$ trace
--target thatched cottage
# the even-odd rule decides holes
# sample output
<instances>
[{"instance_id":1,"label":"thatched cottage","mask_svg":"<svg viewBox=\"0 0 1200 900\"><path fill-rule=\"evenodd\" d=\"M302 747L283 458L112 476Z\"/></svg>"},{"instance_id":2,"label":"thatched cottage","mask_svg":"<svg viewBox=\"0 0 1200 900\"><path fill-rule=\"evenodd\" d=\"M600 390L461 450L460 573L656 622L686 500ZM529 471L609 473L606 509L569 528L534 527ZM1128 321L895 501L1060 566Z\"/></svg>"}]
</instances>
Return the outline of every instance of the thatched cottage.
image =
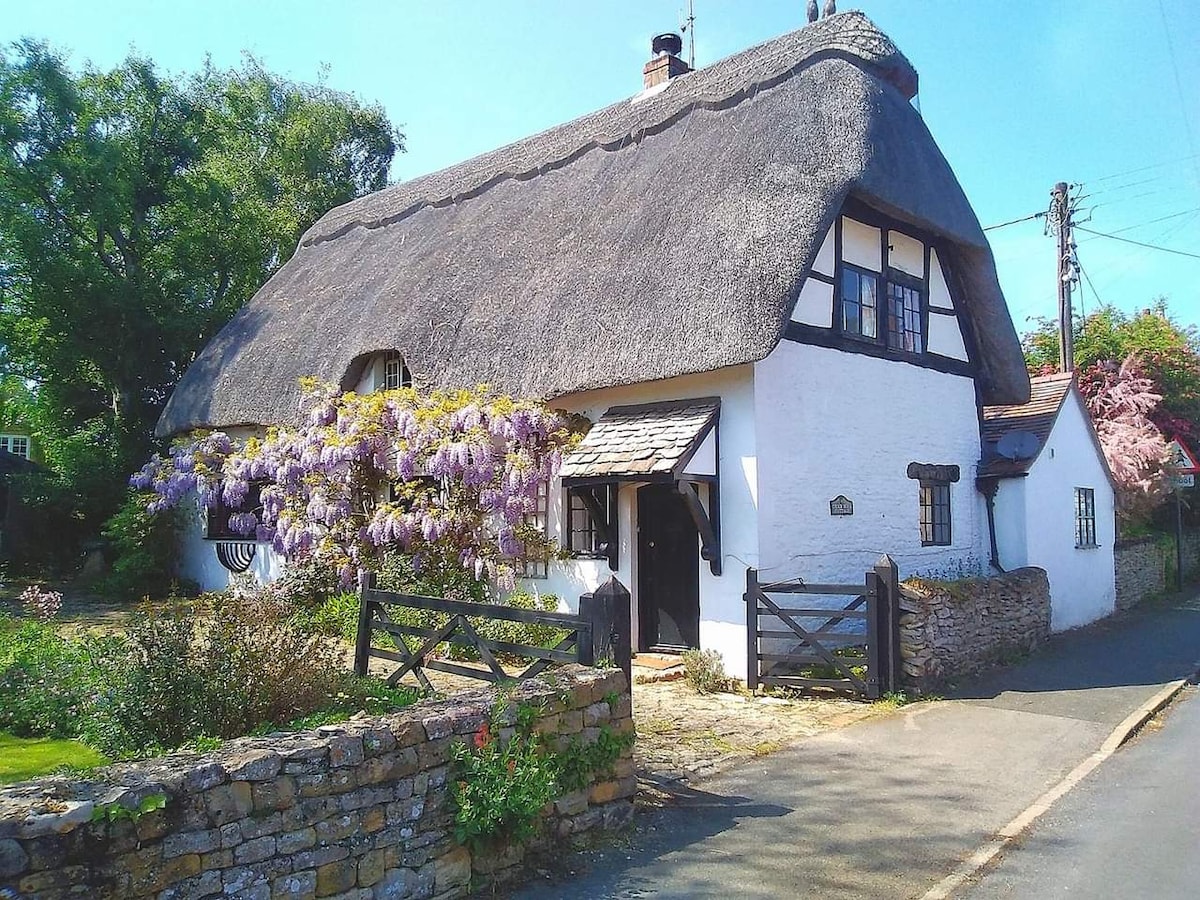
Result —
<instances>
[{"instance_id":1,"label":"thatched cottage","mask_svg":"<svg viewBox=\"0 0 1200 900\"><path fill-rule=\"evenodd\" d=\"M445 170L388 188L331 211L306 234L293 257L212 341L184 376L158 424L161 436L203 427L259 426L295 420L299 378L308 374L360 389L412 380L425 386L491 385L588 416L595 426L547 494L547 528L574 556L532 582L569 604L613 573L632 590L637 648L714 647L739 674L745 662L743 589L747 565L774 577L855 580L885 551L907 572L969 567L990 556L985 502L974 483L981 456L980 408L1029 400L1029 381L986 238L962 189L914 105L918 75L898 49L863 14L838 14L699 70L690 72L670 40L658 42L640 93L604 109ZM189 542L190 574L210 584L224 576L197 532Z\"/></svg>"}]
</instances>

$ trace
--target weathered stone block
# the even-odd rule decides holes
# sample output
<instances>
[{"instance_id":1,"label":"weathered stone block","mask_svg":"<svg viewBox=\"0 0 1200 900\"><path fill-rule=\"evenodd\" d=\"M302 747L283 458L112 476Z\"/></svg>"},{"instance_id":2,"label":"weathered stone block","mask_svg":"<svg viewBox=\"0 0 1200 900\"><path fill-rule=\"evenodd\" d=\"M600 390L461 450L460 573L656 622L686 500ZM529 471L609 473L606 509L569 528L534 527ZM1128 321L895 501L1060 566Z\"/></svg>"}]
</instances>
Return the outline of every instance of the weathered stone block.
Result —
<instances>
[{"instance_id":1,"label":"weathered stone block","mask_svg":"<svg viewBox=\"0 0 1200 900\"><path fill-rule=\"evenodd\" d=\"M464 847L459 846L433 860L434 874L434 890L440 893L446 892L456 888L464 887L469 883L472 870L471 856L468 850Z\"/></svg>"},{"instance_id":2,"label":"weathered stone block","mask_svg":"<svg viewBox=\"0 0 1200 900\"><path fill-rule=\"evenodd\" d=\"M197 875L179 882L163 890L158 896L157 900L198 900L220 894L223 886L221 872L217 871L205 871Z\"/></svg>"},{"instance_id":3,"label":"weathered stone block","mask_svg":"<svg viewBox=\"0 0 1200 900\"><path fill-rule=\"evenodd\" d=\"M214 825L221 825L248 817L253 807L251 789L249 783L242 781L214 787L203 794L210 822Z\"/></svg>"},{"instance_id":4,"label":"weathered stone block","mask_svg":"<svg viewBox=\"0 0 1200 900\"><path fill-rule=\"evenodd\" d=\"M256 815L245 819L240 822L241 835L244 840L251 840L268 835L272 835L284 830L285 825L282 813L277 812L264 815Z\"/></svg>"},{"instance_id":5,"label":"weathered stone block","mask_svg":"<svg viewBox=\"0 0 1200 900\"><path fill-rule=\"evenodd\" d=\"M361 887L371 887L383 879L385 869L386 853L381 850L372 850L362 855L357 862L357 884Z\"/></svg>"},{"instance_id":6,"label":"weathered stone block","mask_svg":"<svg viewBox=\"0 0 1200 900\"><path fill-rule=\"evenodd\" d=\"M268 750L256 750L236 755L224 761L225 769L231 781L264 781L275 777L280 771L283 761L281 754Z\"/></svg>"},{"instance_id":7,"label":"weathered stone block","mask_svg":"<svg viewBox=\"0 0 1200 900\"><path fill-rule=\"evenodd\" d=\"M304 871L287 874L276 879L271 884L271 897L276 898L288 898L288 900L311 900L316 897L316 871Z\"/></svg>"},{"instance_id":8,"label":"weathered stone block","mask_svg":"<svg viewBox=\"0 0 1200 900\"><path fill-rule=\"evenodd\" d=\"M263 861L273 856L276 852L276 839L272 836L266 836L244 842L234 849L235 859L235 865L245 865Z\"/></svg>"},{"instance_id":9,"label":"weathered stone block","mask_svg":"<svg viewBox=\"0 0 1200 900\"><path fill-rule=\"evenodd\" d=\"M317 842L315 827L307 827L301 829L280 834L276 838L277 852L282 855L289 855L313 847Z\"/></svg>"},{"instance_id":10,"label":"weathered stone block","mask_svg":"<svg viewBox=\"0 0 1200 900\"><path fill-rule=\"evenodd\" d=\"M0 840L0 878L12 878L26 871L29 867L29 858L19 842L12 839Z\"/></svg>"},{"instance_id":11,"label":"weathered stone block","mask_svg":"<svg viewBox=\"0 0 1200 900\"><path fill-rule=\"evenodd\" d=\"M348 848L336 846L318 847L295 854L290 859L293 870L315 869L330 862L341 860L349 856Z\"/></svg>"},{"instance_id":12,"label":"weathered stone block","mask_svg":"<svg viewBox=\"0 0 1200 900\"><path fill-rule=\"evenodd\" d=\"M362 736L353 735L344 735L332 738L329 742L329 762L332 769L358 765L363 762L365 756Z\"/></svg>"},{"instance_id":13,"label":"weathered stone block","mask_svg":"<svg viewBox=\"0 0 1200 900\"><path fill-rule=\"evenodd\" d=\"M295 778L291 776L281 775L271 780L255 783L252 787L252 797L255 810L259 812L278 811L293 805L297 795L297 786Z\"/></svg>"},{"instance_id":14,"label":"weathered stone block","mask_svg":"<svg viewBox=\"0 0 1200 900\"><path fill-rule=\"evenodd\" d=\"M168 836L162 842L162 852L164 859L170 859L186 854L208 853L221 847L221 833L220 829L216 828L197 832L186 832Z\"/></svg>"},{"instance_id":15,"label":"weathered stone block","mask_svg":"<svg viewBox=\"0 0 1200 900\"><path fill-rule=\"evenodd\" d=\"M354 888L357 877L357 868L355 860L345 859L328 863L319 867L316 871L316 897L327 897Z\"/></svg>"}]
</instances>

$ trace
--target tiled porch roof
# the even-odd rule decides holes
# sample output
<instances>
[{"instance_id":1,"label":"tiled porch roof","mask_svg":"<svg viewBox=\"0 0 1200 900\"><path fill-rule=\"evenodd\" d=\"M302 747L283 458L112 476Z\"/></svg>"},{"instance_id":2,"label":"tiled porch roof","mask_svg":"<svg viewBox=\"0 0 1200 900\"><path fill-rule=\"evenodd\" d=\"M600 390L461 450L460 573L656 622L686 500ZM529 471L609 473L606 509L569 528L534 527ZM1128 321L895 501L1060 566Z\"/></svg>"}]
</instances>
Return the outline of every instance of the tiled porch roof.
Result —
<instances>
[{"instance_id":1,"label":"tiled porch roof","mask_svg":"<svg viewBox=\"0 0 1200 900\"><path fill-rule=\"evenodd\" d=\"M577 448L564 459L561 471L562 478L621 478L626 480L643 476L671 476L683 468L699 447L719 416L720 402L718 398L704 398L609 408L591 429Z\"/></svg>"}]
</instances>

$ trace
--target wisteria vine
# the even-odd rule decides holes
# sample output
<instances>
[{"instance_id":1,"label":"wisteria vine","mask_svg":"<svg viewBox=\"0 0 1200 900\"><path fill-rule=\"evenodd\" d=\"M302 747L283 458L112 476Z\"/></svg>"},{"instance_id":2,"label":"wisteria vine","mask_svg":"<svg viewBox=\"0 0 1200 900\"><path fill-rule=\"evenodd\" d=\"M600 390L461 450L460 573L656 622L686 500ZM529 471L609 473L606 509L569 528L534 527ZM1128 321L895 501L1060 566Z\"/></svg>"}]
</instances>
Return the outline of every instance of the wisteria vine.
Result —
<instances>
[{"instance_id":1,"label":"wisteria vine","mask_svg":"<svg viewBox=\"0 0 1200 900\"><path fill-rule=\"evenodd\" d=\"M263 438L251 437L239 446L225 433L213 432L175 444L168 455L155 457L130 479L134 488L152 493L147 509L156 514L194 496L211 509L221 502L235 511L228 520L231 531L270 543L288 560L315 559L336 568L343 583L351 583L360 569L375 569L384 550L399 549L419 563L429 552L452 553L477 578L491 577L502 585L512 584L515 561L551 551L546 537L528 523L540 485L552 479L572 438L563 418L541 404L495 394L488 389L420 394L408 388L366 394L342 393L332 386L308 379L304 384L305 425L299 429L274 428ZM255 486L261 503L253 509L245 508Z\"/></svg>"}]
</instances>

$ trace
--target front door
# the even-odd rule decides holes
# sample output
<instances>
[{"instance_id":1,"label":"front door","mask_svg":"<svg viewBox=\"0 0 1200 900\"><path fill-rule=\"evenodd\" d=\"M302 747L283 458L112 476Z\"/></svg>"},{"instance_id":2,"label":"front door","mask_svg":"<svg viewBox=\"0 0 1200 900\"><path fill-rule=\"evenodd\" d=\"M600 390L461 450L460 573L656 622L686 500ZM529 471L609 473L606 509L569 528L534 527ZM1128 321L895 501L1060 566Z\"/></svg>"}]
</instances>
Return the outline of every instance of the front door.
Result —
<instances>
[{"instance_id":1,"label":"front door","mask_svg":"<svg viewBox=\"0 0 1200 900\"><path fill-rule=\"evenodd\" d=\"M678 650L699 646L699 575L698 532L682 497L671 484L642 486L637 493L639 650Z\"/></svg>"}]
</instances>

